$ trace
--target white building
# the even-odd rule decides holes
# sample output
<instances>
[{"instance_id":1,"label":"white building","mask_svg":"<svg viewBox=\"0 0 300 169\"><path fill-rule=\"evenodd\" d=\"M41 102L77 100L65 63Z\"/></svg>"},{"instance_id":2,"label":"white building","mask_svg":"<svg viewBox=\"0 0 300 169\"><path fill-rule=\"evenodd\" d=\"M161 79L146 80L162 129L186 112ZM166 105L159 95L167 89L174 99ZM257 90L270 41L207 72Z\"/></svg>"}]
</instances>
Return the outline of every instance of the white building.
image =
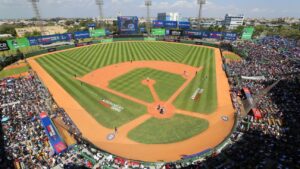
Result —
<instances>
[{"instance_id":1,"label":"white building","mask_svg":"<svg viewBox=\"0 0 300 169\"><path fill-rule=\"evenodd\" d=\"M226 28L230 29L234 29L239 26L243 25L244 19L244 15L237 15L237 16L226 14L225 17L224 23L223 23Z\"/></svg>"},{"instance_id":2,"label":"white building","mask_svg":"<svg viewBox=\"0 0 300 169\"><path fill-rule=\"evenodd\" d=\"M179 21L180 17L180 14L178 13L172 13L168 12L170 13L164 12L166 13L158 13L157 20L168 21Z\"/></svg>"},{"instance_id":3,"label":"white building","mask_svg":"<svg viewBox=\"0 0 300 169\"><path fill-rule=\"evenodd\" d=\"M217 24L217 20L213 18L202 18L201 23L200 22L201 27L205 28L209 28L211 26L216 26ZM192 29L198 29L198 18L191 18L188 20L192 23L191 24Z\"/></svg>"},{"instance_id":4,"label":"white building","mask_svg":"<svg viewBox=\"0 0 300 169\"><path fill-rule=\"evenodd\" d=\"M0 38L4 38L13 37L11 34L0 34Z\"/></svg>"}]
</instances>

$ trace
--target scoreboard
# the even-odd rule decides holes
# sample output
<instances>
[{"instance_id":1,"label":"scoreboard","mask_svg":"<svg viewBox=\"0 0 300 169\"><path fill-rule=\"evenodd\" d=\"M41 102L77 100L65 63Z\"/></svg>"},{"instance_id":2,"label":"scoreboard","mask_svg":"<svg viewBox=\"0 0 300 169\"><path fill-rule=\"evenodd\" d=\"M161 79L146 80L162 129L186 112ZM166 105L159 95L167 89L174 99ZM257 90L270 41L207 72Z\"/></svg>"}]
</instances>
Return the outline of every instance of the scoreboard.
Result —
<instances>
[{"instance_id":1,"label":"scoreboard","mask_svg":"<svg viewBox=\"0 0 300 169\"><path fill-rule=\"evenodd\" d=\"M118 27L119 33L124 34L137 34L139 30L138 27L138 17L136 16L119 16L118 19Z\"/></svg>"}]
</instances>

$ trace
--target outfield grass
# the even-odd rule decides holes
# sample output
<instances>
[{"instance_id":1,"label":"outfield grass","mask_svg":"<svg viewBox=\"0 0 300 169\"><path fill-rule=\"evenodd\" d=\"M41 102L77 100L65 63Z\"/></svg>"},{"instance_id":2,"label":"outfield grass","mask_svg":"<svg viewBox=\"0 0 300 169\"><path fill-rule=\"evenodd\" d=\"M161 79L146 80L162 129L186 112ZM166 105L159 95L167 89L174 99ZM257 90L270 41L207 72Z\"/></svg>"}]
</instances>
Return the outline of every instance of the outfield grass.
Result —
<instances>
[{"instance_id":1,"label":"outfield grass","mask_svg":"<svg viewBox=\"0 0 300 169\"><path fill-rule=\"evenodd\" d=\"M226 54L225 53L224 58L236 61L240 61L242 59L240 57L235 54Z\"/></svg>"},{"instance_id":2,"label":"outfield grass","mask_svg":"<svg viewBox=\"0 0 300 169\"><path fill-rule=\"evenodd\" d=\"M207 114L213 113L216 110L217 106L217 101L216 80L216 76L215 57L213 51L207 51L204 55L200 55L198 56L198 60L200 59L201 66L203 67L203 70L198 73L196 77L180 94L173 103L177 108L196 112ZM192 100L191 97L193 94L197 89L198 88L204 89L204 91L201 96L199 100L197 101Z\"/></svg>"},{"instance_id":3,"label":"outfield grass","mask_svg":"<svg viewBox=\"0 0 300 169\"><path fill-rule=\"evenodd\" d=\"M0 73L0 79L14 75L16 75L26 72L30 71L29 70L29 66L23 66L25 67L21 67L7 70L2 70Z\"/></svg>"},{"instance_id":4,"label":"outfield grass","mask_svg":"<svg viewBox=\"0 0 300 169\"><path fill-rule=\"evenodd\" d=\"M104 126L108 128L112 128L120 126L138 117L146 112L146 107L140 105L128 100L124 99L100 89L87 84L81 85L81 82L73 78L73 74L82 75L87 73L91 71L87 68L81 66L75 62L59 56L59 54L49 57L44 57L37 60L59 84L70 94L78 101L80 105L86 109L96 120ZM107 108L98 103L102 99L106 99L110 100L119 105L125 108L122 112L117 112Z\"/></svg>"},{"instance_id":5,"label":"outfield grass","mask_svg":"<svg viewBox=\"0 0 300 169\"><path fill-rule=\"evenodd\" d=\"M152 95L148 86L142 84L141 81L146 79L148 77L155 80L156 82L154 86L155 89L160 99L160 100L165 101L185 82L185 79L179 75L153 69L147 68L142 68L140 69L136 69L126 74L111 81L110 82L109 86L110 88L123 93L150 103L154 101L154 99Z\"/></svg>"},{"instance_id":6,"label":"outfield grass","mask_svg":"<svg viewBox=\"0 0 300 169\"><path fill-rule=\"evenodd\" d=\"M190 84L175 102L177 106L184 109L187 108L197 112L211 112L215 109L217 100L216 99L215 74L214 65L206 65L209 64L214 64L213 50L208 48L182 45L183 44L175 44L160 42L123 42L119 43L100 44L88 47L71 50L64 52L52 54L37 59L38 63L70 94L77 100L79 104L83 107L101 124L106 127L111 128L118 127L129 122L147 112L146 107L122 98L87 84L81 85L80 81L74 79L74 73L78 76L84 76L92 71L105 66L132 60L156 60L178 62L197 67L204 66L204 73L199 72L199 78L195 79L194 84ZM106 98L124 107L124 111L120 113L113 111L102 106L98 101L102 98ZM196 104L189 101L190 97L194 91L193 89L202 85L205 91L205 95L204 99L208 99L208 101L203 100ZM200 78L208 74L209 80L202 84ZM166 92L159 95L162 99L166 98L171 94Z\"/></svg>"},{"instance_id":7,"label":"outfield grass","mask_svg":"<svg viewBox=\"0 0 300 169\"><path fill-rule=\"evenodd\" d=\"M175 114L172 118L168 119L160 119L152 118L135 128L128 133L128 137L133 140L141 143L148 144L164 144L177 142L182 141L189 138L194 136L206 130L209 124L206 120L178 114Z\"/></svg>"}]
</instances>

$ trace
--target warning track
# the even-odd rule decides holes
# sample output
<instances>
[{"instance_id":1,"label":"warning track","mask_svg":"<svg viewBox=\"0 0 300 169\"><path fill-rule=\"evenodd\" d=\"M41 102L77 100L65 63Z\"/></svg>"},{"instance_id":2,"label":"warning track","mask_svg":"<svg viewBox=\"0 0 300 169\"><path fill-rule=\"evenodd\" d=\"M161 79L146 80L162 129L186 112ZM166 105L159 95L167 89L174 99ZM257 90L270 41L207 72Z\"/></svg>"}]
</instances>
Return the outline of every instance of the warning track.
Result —
<instances>
[{"instance_id":1,"label":"warning track","mask_svg":"<svg viewBox=\"0 0 300 169\"><path fill-rule=\"evenodd\" d=\"M106 128L101 125L83 108L78 104L76 100L59 85L35 60L34 58L28 60L28 61L32 68L44 82L49 89L55 100L59 106L63 107L71 118L81 131L84 137L100 148L107 151L122 157L138 160L155 162L160 161L172 161L179 160L184 155L191 155L214 147L223 141L229 135L234 123L234 110L232 107L229 90L229 85L225 74L222 69L222 64L221 55L219 49L214 49L216 60L217 95L218 101L217 111L209 115L200 114L182 110L178 110L177 113L204 119L209 120L209 126L207 130L191 138L180 142L169 144L142 144L128 139L127 134L128 132L153 116L150 114L146 114L124 125L119 128L117 137L112 141L108 141L106 138L108 134L113 132L113 130ZM136 63L139 67L147 67L148 61ZM108 82L107 76L105 77L97 77L97 81ZM89 79L90 78L83 77L84 82L93 83L93 78ZM103 88L107 87L107 83L93 84ZM170 67L167 71L171 72L180 69L177 67ZM110 72L110 78L121 75L116 73ZM223 116L228 116L229 120L225 122L220 118ZM181 87L174 95L185 87ZM123 70L128 72L131 68L128 65L128 70ZM133 99L126 95L127 99ZM114 94L121 94L114 91ZM102 71L101 69L96 71Z\"/></svg>"}]
</instances>

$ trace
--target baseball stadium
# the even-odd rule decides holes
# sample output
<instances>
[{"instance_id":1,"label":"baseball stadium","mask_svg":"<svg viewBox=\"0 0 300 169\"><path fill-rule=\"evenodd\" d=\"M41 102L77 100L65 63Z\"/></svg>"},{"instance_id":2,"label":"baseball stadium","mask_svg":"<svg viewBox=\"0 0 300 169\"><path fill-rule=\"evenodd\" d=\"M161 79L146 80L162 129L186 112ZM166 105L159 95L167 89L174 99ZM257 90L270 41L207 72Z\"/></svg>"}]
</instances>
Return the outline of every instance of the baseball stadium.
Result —
<instances>
[{"instance_id":1,"label":"baseball stadium","mask_svg":"<svg viewBox=\"0 0 300 169\"><path fill-rule=\"evenodd\" d=\"M118 16L116 21L117 31L112 31L104 27L103 16L104 1L96 0L100 13L100 19L94 23L88 23L84 30L54 34L44 34L45 28L40 22L36 23L35 28L40 30L42 34L38 36L11 38L5 41L0 41L1 70L0 74L1 98L0 166L4 168L102 168L106 169L129 168L169 169L182 168L274 168L279 167L300 168L299 157L299 126L298 122L299 118L298 107L300 102L299 77L300 43L296 40L279 36L254 37L255 28L250 26L243 29L242 34L231 31L218 32L206 30L201 27L201 10L206 1L198 1L199 13L197 29L192 29L191 22L151 20L150 16L151 0L146 0L147 16L144 28L140 28L140 19L136 16ZM42 21L38 5L39 1L31 0L32 6L38 20Z\"/></svg>"}]
</instances>

